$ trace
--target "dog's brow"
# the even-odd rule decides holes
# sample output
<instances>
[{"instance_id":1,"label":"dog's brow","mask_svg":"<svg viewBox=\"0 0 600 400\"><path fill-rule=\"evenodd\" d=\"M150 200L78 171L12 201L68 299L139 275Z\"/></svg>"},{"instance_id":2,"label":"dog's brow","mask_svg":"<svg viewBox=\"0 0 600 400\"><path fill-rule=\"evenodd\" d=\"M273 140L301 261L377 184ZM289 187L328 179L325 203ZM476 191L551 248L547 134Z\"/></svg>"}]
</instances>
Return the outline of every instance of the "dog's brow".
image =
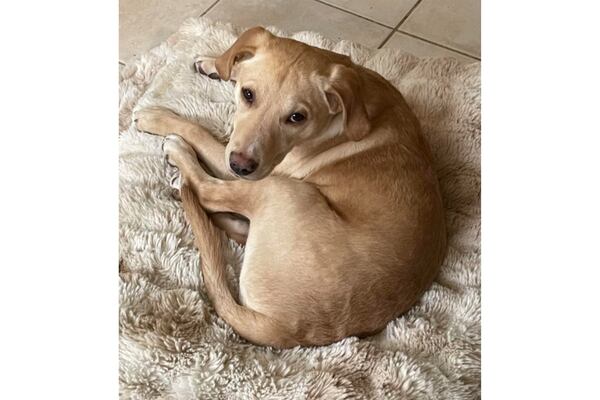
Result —
<instances>
[{"instance_id":1,"label":"dog's brow","mask_svg":"<svg viewBox=\"0 0 600 400\"><path fill-rule=\"evenodd\" d=\"M298 53L287 65L285 74L282 76L281 81L282 82L286 80L288 75L292 70L292 66L299 61L300 57L306 52L310 49L306 48L302 48Z\"/></svg>"}]
</instances>

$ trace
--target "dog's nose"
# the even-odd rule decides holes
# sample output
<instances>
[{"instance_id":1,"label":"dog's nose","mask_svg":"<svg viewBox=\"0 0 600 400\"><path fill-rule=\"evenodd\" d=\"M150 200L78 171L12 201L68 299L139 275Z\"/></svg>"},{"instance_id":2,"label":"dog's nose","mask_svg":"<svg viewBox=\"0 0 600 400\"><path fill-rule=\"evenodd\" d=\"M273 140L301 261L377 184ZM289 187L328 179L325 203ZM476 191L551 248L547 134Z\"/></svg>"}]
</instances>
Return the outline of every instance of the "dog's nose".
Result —
<instances>
[{"instance_id":1,"label":"dog's nose","mask_svg":"<svg viewBox=\"0 0 600 400\"><path fill-rule=\"evenodd\" d=\"M230 163L230 168L238 175L243 176L248 175L255 171L258 166L258 162L251 158L246 156L242 153L236 152L231 152L229 157Z\"/></svg>"}]
</instances>

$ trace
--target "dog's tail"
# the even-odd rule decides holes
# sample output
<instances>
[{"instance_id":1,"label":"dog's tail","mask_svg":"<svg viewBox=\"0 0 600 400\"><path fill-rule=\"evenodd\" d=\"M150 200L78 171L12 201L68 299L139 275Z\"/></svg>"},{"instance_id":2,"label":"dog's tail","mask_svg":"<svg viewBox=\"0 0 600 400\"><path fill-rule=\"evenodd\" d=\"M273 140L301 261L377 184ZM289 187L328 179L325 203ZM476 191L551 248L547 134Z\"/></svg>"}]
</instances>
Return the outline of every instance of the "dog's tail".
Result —
<instances>
[{"instance_id":1,"label":"dog's tail","mask_svg":"<svg viewBox=\"0 0 600 400\"><path fill-rule=\"evenodd\" d=\"M211 221L199 202L192 188L185 183L183 183L180 191L184 209L192 228L201 255L202 269L205 285L218 315L231 325L236 332L247 340L256 344L284 348L293 347L302 343L298 340L280 323L265 315L238 304L233 296L226 277L225 244L220 232Z\"/></svg>"}]
</instances>

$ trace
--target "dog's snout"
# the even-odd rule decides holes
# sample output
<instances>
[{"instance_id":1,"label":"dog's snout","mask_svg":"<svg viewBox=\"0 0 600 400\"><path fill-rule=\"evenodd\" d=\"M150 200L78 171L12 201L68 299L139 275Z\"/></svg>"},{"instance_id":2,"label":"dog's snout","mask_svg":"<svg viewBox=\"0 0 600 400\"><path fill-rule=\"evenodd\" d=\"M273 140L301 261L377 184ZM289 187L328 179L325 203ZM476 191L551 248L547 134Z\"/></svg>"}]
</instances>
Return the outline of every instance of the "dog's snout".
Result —
<instances>
[{"instance_id":1,"label":"dog's snout","mask_svg":"<svg viewBox=\"0 0 600 400\"><path fill-rule=\"evenodd\" d=\"M236 152L231 152L229 157L230 165L231 170L238 175L243 176L248 175L255 171L258 166L258 162L242 153Z\"/></svg>"}]
</instances>

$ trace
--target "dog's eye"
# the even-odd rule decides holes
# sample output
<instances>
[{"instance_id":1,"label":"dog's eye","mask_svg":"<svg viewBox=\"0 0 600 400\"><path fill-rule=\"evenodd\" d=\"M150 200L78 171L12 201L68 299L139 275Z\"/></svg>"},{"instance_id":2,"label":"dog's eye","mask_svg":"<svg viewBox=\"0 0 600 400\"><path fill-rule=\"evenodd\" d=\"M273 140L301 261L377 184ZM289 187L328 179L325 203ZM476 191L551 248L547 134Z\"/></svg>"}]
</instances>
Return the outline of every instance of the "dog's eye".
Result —
<instances>
[{"instance_id":1,"label":"dog's eye","mask_svg":"<svg viewBox=\"0 0 600 400\"><path fill-rule=\"evenodd\" d=\"M303 121L305 118L305 117L302 113L296 112L292 114L291 114L288 119L288 122L294 123L298 123Z\"/></svg>"},{"instance_id":2,"label":"dog's eye","mask_svg":"<svg viewBox=\"0 0 600 400\"><path fill-rule=\"evenodd\" d=\"M242 92L243 96L248 103L252 103L254 100L254 96L253 92L249 89L245 88L242 88Z\"/></svg>"}]
</instances>

